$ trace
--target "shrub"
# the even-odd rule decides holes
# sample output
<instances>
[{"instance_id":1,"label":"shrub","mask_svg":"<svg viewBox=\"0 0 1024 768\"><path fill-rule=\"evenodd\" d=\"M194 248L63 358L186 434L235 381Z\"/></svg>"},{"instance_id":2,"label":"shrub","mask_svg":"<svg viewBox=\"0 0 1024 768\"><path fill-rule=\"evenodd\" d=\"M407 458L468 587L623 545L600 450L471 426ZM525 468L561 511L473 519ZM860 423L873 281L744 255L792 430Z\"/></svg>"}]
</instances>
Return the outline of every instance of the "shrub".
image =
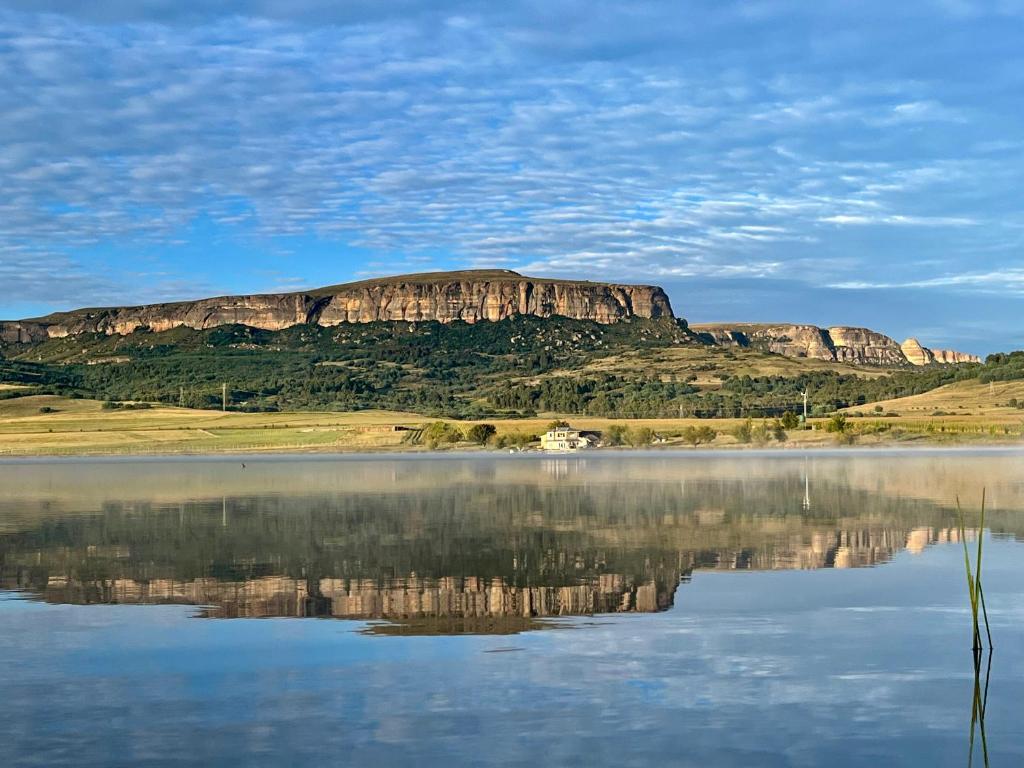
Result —
<instances>
[{"instance_id":1,"label":"shrub","mask_svg":"<svg viewBox=\"0 0 1024 768\"><path fill-rule=\"evenodd\" d=\"M826 432L833 433L845 433L847 426L847 417L843 414L834 414L828 421L825 426Z\"/></svg>"},{"instance_id":2,"label":"shrub","mask_svg":"<svg viewBox=\"0 0 1024 768\"><path fill-rule=\"evenodd\" d=\"M627 429L624 425L614 424L607 428L602 436L603 442L610 446L620 446L626 444L626 437Z\"/></svg>"},{"instance_id":3,"label":"shrub","mask_svg":"<svg viewBox=\"0 0 1024 768\"><path fill-rule=\"evenodd\" d=\"M782 422L778 419L775 419L771 426L772 434L775 440L779 442L785 442L787 438L786 431Z\"/></svg>"},{"instance_id":4,"label":"shrub","mask_svg":"<svg viewBox=\"0 0 1024 768\"><path fill-rule=\"evenodd\" d=\"M436 448L441 445L455 443L462 439L462 432L455 426L446 422L438 421L432 423L425 428L423 435L423 439L430 448Z\"/></svg>"},{"instance_id":5,"label":"shrub","mask_svg":"<svg viewBox=\"0 0 1024 768\"><path fill-rule=\"evenodd\" d=\"M648 446L653 442L654 434L652 430L648 427L636 427L628 430L626 436L630 445L634 447L639 447Z\"/></svg>"},{"instance_id":6,"label":"shrub","mask_svg":"<svg viewBox=\"0 0 1024 768\"><path fill-rule=\"evenodd\" d=\"M740 443L750 443L753 436L753 427L751 419L747 419L745 422L731 430L732 436Z\"/></svg>"},{"instance_id":7,"label":"shrub","mask_svg":"<svg viewBox=\"0 0 1024 768\"><path fill-rule=\"evenodd\" d=\"M481 423L470 426L465 432L465 438L470 442L480 445L486 444L496 433L496 429L494 425L487 423Z\"/></svg>"},{"instance_id":8,"label":"shrub","mask_svg":"<svg viewBox=\"0 0 1024 768\"><path fill-rule=\"evenodd\" d=\"M683 429L681 435L683 441L695 447L703 443L711 443L717 436L717 432L709 426L702 426L698 427L690 425Z\"/></svg>"},{"instance_id":9,"label":"shrub","mask_svg":"<svg viewBox=\"0 0 1024 768\"><path fill-rule=\"evenodd\" d=\"M43 406L39 408L39 413L44 414L48 414L57 412L57 409L49 406Z\"/></svg>"},{"instance_id":10,"label":"shrub","mask_svg":"<svg viewBox=\"0 0 1024 768\"><path fill-rule=\"evenodd\" d=\"M126 403L122 402L108 400L103 402L101 408L105 410L144 410L152 408L152 404L147 402Z\"/></svg>"},{"instance_id":11,"label":"shrub","mask_svg":"<svg viewBox=\"0 0 1024 768\"><path fill-rule=\"evenodd\" d=\"M499 448L507 448L511 447L524 448L537 440L537 436L524 432L512 432L499 435L495 438L494 445Z\"/></svg>"},{"instance_id":12,"label":"shrub","mask_svg":"<svg viewBox=\"0 0 1024 768\"><path fill-rule=\"evenodd\" d=\"M757 445L763 445L768 442L771 436L771 431L767 423L763 421L751 428L751 438Z\"/></svg>"},{"instance_id":13,"label":"shrub","mask_svg":"<svg viewBox=\"0 0 1024 768\"><path fill-rule=\"evenodd\" d=\"M789 430L798 429L800 422L800 420L797 414L792 411L787 410L783 415L781 421L781 425L784 429Z\"/></svg>"}]
</instances>

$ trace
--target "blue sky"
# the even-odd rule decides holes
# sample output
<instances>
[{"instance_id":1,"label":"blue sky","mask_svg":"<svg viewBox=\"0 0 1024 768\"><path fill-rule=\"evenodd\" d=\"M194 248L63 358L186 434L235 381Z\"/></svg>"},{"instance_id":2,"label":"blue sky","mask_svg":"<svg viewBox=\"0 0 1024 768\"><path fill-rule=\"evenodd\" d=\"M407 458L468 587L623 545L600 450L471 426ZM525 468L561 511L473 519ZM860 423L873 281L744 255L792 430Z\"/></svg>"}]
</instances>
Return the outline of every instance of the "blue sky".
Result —
<instances>
[{"instance_id":1,"label":"blue sky","mask_svg":"<svg viewBox=\"0 0 1024 768\"><path fill-rule=\"evenodd\" d=\"M443 268L505 266L528 274L663 283L679 313L692 321L753 320L853 324L982 353L1024 346L1024 45L1024 0L661 2L545 1L529 2L194 2L190 0L0 0L0 317L20 317L62 308L308 287L374 275Z\"/></svg>"}]
</instances>

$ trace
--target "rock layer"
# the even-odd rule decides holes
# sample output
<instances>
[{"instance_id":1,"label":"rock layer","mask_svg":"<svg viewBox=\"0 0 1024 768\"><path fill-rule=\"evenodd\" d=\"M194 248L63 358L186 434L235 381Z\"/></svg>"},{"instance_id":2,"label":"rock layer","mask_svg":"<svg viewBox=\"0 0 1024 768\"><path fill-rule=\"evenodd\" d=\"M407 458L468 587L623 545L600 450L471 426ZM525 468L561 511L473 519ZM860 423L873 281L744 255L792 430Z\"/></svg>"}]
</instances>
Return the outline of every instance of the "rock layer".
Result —
<instances>
[{"instance_id":1,"label":"rock layer","mask_svg":"<svg viewBox=\"0 0 1024 768\"><path fill-rule=\"evenodd\" d=\"M916 338L908 338L901 346L902 351L910 362L915 365L926 365L934 363L943 364L955 364L967 362L981 362L979 357L953 350L941 349L930 349L922 346Z\"/></svg>"},{"instance_id":2,"label":"rock layer","mask_svg":"<svg viewBox=\"0 0 1024 768\"><path fill-rule=\"evenodd\" d=\"M841 326L822 328L811 325L784 324L772 325L748 324L722 325L697 325L690 326L709 342L726 346L751 347L790 357L809 358L863 365L884 366L950 364L981 361L977 356L950 350L932 350L923 346L915 339L909 339L901 345L886 335L864 328Z\"/></svg>"},{"instance_id":3,"label":"rock layer","mask_svg":"<svg viewBox=\"0 0 1024 768\"><path fill-rule=\"evenodd\" d=\"M85 333L128 334L143 328L158 332L183 326L199 330L230 324L241 324L265 330L278 330L304 323L327 326L378 321L415 321L464 322L499 321L516 315L559 316L608 324L631 317L656 318L674 316L667 294L657 286L613 284L528 278L511 271L495 270L411 275L340 285L307 292L224 297L154 305L77 310L26 321L0 322L0 340L10 343L27 343Z\"/></svg>"}]
</instances>

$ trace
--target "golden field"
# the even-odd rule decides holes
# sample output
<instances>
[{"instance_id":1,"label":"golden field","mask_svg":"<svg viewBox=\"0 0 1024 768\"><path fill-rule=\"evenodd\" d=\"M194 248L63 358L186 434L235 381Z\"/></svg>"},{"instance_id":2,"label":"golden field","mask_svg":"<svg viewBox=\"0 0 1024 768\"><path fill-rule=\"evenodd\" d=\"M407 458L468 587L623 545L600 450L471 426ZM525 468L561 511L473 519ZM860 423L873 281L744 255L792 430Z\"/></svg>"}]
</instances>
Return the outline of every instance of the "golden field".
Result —
<instances>
[{"instance_id":1,"label":"golden field","mask_svg":"<svg viewBox=\"0 0 1024 768\"><path fill-rule=\"evenodd\" d=\"M409 440L411 433L436 420L419 414L383 411L337 412L240 413L157 406L143 410L105 410L99 401L38 395L0 401L0 456L183 454L269 452L369 452L428 449ZM851 415L848 424L857 445L880 445L898 443L1017 443L1024 434L1024 411L999 404L1016 395L1024 399L1024 383L993 386L965 384L932 393L881 404L888 416L875 416L873 404L849 410L865 414L863 418ZM657 447L686 447L678 434L688 425L707 425L719 432L711 448L745 447L728 433L743 422L739 419L671 419L623 420L568 416L574 428L603 431L613 424L649 428L663 439ZM821 428L827 419L814 419L815 429L789 431L785 443L770 442L767 446L783 448L828 447L844 442ZM556 414L529 419L489 420L501 434L515 433L540 434ZM950 415L932 416L940 403ZM473 449L471 444L460 444L456 449ZM464 427L474 422L452 422Z\"/></svg>"}]
</instances>

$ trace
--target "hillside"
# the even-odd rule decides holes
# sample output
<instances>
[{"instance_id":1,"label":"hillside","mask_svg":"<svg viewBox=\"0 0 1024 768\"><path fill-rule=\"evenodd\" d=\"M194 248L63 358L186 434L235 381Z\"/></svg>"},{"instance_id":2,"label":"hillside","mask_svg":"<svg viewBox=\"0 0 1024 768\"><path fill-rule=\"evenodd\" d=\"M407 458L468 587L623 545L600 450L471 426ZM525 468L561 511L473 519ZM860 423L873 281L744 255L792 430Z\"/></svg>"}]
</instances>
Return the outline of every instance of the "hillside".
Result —
<instances>
[{"instance_id":1,"label":"hillside","mask_svg":"<svg viewBox=\"0 0 1024 768\"><path fill-rule=\"evenodd\" d=\"M521 418L548 412L615 418L713 418L770 417L802 408L803 392L810 391L812 415L918 393L983 374L983 366L934 364L960 357L919 348L913 366L902 345L882 334L862 328L769 325L693 326L675 315L661 288L527 278L512 272L492 270L380 278L302 293L223 298L173 304L80 310L0 325L0 382L24 389L0 389L0 399L46 394L114 401L142 401L202 409L221 408L254 412L377 409L466 418ZM1017 376L1016 368L1003 366L1000 375Z\"/></svg>"},{"instance_id":2,"label":"hillside","mask_svg":"<svg viewBox=\"0 0 1024 768\"><path fill-rule=\"evenodd\" d=\"M936 415L958 417L983 416L991 420L1000 421L1006 420L1019 421L1024 420L1024 381L993 381L986 383L975 379L944 385L923 393L906 397L884 400L847 410L873 411L877 410L889 414L923 417Z\"/></svg>"},{"instance_id":3,"label":"hillside","mask_svg":"<svg viewBox=\"0 0 1024 768\"><path fill-rule=\"evenodd\" d=\"M0 392L0 398L44 393L81 396L110 401L139 400L198 408L222 408L225 386L229 408L251 411L384 409L460 417L525 417L535 413L553 412L627 418L776 416L800 406L804 389L812 390L815 413L892 397L916 394L970 375L977 366L932 366L915 369L888 369L782 356L757 350L703 345L677 319L630 319L612 324L567 319L520 316L496 322L469 324L378 322L328 328L304 325L273 332L235 325L200 331L182 327L158 333L138 331L128 335L84 334L6 348L7 360L0 360L0 380L31 388Z\"/></svg>"}]
</instances>

